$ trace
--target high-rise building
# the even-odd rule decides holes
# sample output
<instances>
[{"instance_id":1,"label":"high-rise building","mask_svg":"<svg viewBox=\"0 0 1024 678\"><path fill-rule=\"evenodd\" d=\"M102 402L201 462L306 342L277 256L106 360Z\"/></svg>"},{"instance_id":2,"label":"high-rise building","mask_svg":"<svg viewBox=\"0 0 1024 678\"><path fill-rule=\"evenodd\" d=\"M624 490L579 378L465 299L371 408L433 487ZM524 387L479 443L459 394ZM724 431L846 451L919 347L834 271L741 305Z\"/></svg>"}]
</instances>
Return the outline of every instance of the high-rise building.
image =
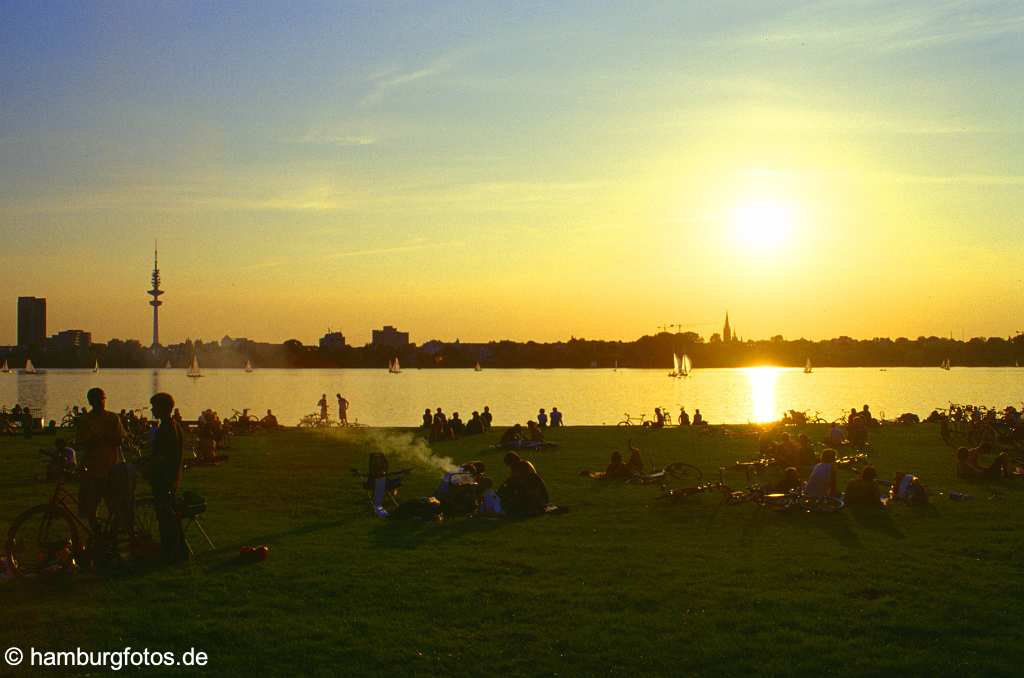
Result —
<instances>
[{"instance_id":1,"label":"high-rise building","mask_svg":"<svg viewBox=\"0 0 1024 678\"><path fill-rule=\"evenodd\" d=\"M375 347L403 348L409 345L409 332L399 332L394 326L385 326L380 330L372 330L372 345Z\"/></svg>"},{"instance_id":2,"label":"high-rise building","mask_svg":"<svg viewBox=\"0 0 1024 678\"><path fill-rule=\"evenodd\" d=\"M33 297L18 297L18 320L17 339L19 347L38 347L43 345L46 339L46 299Z\"/></svg>"},{"instance_id":3,"label":"high-rise building","mask_svg":"<svg viewBox=\"0 0 1024 678\"><path fill-rule=\"evenodd\" d=\"M60 350L88 348L92 345L91 336L91 332L84 331L79 329L71 329L62 331L52 336L48 340L48 346Z\"/></svg>"},{"instance_id":4,"label":"high-rise building","mask_svg":"<svg viewBox=\"0 0 1024 678\"><path fill-rule=\"evenodd\" d=\"M155 349L159 347L159 329L158 310L163 302L158 298L165 293L160 288L161 280L158 265L158 256L156 246L154 252L154 266L151 278L152 288L146 293L154 298L149 303L153 308L153 332L151 348Z\"/></svg>"}]
</instances>

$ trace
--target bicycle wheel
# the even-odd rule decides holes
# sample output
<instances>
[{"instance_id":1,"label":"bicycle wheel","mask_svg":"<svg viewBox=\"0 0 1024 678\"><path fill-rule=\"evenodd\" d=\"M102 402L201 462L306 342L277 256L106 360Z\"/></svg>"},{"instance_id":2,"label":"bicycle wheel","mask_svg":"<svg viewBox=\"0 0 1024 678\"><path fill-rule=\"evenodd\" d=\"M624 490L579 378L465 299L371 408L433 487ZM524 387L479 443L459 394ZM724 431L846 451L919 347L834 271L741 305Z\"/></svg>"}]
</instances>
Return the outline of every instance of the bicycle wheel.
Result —
<instances>
[{"instance_id":1,"label":"bicycle wheel","mask_svg":"<svg viewBox=\"0 0 1024 678\"><path fill-rule=\"evenodd\" d=\"M794 499L791 495L783 493L769 493L763 495L759 501L759 504L766 509L777 511L784 511L790 509L794 503Z\"/></svg>"},{"instance_id":2,"label":"bicycle wheel","mask_svg":"<svg viewBox=\"0 0 1024 678\"><path fill-rule=\"evenodd\" d=\"M665 467L665 473L669 476L677 480L682 480L691 481L695 483L700 483L703 477L702 472L695 466L682 462L675 462Z\"/></svg>"},{"instance_id":3,"label":"bicycle wheel","mask_svg":"<svg viewBox=\"0 0 1024 678\"><path fill-rule=\"evenodd\" d=\"M18 516L10 527L5 550L11 571L18 576L33 575L56 569L63 569L74 555L79 552L80 544L77 527L73 516L63 507L51 505L40 505L29 509Z\"/></svg>"},{"instance_id":4,"label":"bicycle wheel","mask_svg":"<svg viewBox=\"0 0 1024 678\"><path fill-rule=\"evenodd\" d=\"M631 421L624 420L617 423L617 426L622 427L627 427L632 425Z\"/></svg>"}]
</instances>

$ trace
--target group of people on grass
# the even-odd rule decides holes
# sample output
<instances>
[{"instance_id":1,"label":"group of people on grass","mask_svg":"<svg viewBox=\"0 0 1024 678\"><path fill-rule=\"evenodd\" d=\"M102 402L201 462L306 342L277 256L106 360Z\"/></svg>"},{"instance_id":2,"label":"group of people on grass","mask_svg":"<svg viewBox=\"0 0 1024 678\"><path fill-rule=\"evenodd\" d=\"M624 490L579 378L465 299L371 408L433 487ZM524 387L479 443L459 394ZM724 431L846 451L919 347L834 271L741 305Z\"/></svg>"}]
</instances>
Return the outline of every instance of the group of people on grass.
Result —
<instances>
[{"instance_id":1,"label":"group of people on grass","mask_svg":"<svg viewBox=\"0 0 1024 678\"><path fill-rule=\"evenodd\" d=\"M485 463L478 461L473 461L463 464L453 471L444 474L433 496L440 504L441 511L444 516L477 515L489 517L528 517L543 514L548 508L550 499L547 487L533 463L512 451L504 456L503 461L508 470L508 478L495 490L493 480L487 475Z\"/></svg>"},{"instance_id":2,"label":"group of people on grass","mask_svg":"<svg viewBox=\"0 0 1024 678\"><path fill-rule=\"evenodd\" d=\"M431 412L430 408L425 409L422 418L421 428L427 435L431 442L457 439L465 436L480 435L490 430L493 419L489 406L484 406L483 412L473 411L469 420L465 421L461 419L458 412L452 412L450 417L444 413L442 407L437 407L435 412Z\"/></svg>"}]
</instances>

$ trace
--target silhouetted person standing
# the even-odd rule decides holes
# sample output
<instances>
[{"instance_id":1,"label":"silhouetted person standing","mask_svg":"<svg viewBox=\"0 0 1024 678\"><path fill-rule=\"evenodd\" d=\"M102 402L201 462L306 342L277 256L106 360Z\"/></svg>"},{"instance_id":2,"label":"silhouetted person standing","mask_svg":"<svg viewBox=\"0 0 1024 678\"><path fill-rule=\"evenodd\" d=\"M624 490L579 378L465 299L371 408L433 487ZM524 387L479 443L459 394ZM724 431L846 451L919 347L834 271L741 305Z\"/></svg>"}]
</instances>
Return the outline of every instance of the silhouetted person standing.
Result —
<instances>
[{"instance_id":1,"label":"silhouetted person standing","mask_svg":"<svg viewBox=\"0 0 1024 678\"><path fill-rule=\"evenodd\" d=\"M336 397L338 405L339 417L339 421L341 425L347 425L347 412L350 402L338 393Z\"/></svg>"},{"instance_id":2,"label":"silhouetted person standing","mask_svg":"<svg viewBox=\"0 0 1024 678\"><path fill-rule=\"evenodd\" d=\"M322 421L326 421L328 417L328 402L326 396L326 394L322 394L322 398L318 401L318 405L320 410L320 417Z\"/></svg>"},{"instance_id":3,"label":"silhouetted person standing","mask_svg":"<svg viewBox=\"0 0 1024 678\"><path fill-rule=\"evenodd\" d=\"M154 500L154 505L159 526L162 558L167 563L176 563L189 558L180 522L174 508L174 499L180 480L183 455L183 435L181 427L173 417L174 402L173 397L166 393L157 393L150 399L153 417L160 421L153 438L152 450L147 460L147 470Z\"/></svg>"},{"instance_id":4,"label":"silhouetted person standing","mask_svg":"<svg viewBox=\"0 0 1024 678\"><path fill-rule=\"evenodd\" d=\"M106 410L106 395L101 388L91 388L86 395L92 409L78 419L76 435L81 470L80 477L79 506L80 517L89 521L92 527L96 528L96 509L102 499L106 504L109 511L112 507L109 483L110 471L120 459L120 446L126 434L120 418L117 414Z\"/></svg>"}]
</instances>

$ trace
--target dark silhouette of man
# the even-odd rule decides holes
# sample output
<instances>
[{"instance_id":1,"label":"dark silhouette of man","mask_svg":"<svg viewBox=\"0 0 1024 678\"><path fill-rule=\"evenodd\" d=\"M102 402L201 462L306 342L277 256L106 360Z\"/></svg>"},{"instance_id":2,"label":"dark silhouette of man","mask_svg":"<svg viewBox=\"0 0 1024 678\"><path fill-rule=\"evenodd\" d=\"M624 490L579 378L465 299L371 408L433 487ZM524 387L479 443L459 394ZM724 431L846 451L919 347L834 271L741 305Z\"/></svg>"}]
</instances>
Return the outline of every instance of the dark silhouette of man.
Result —
<instances>
[{"instance_id":1,"label":"dark silhouette of man","mask_svg":"<svg viewBox=\"0 0 1024 678\"><path fill-rule=\"evenodd\" d=\"M162 558L167 564L187 560L188 554L180 522L174 508L174 499L180 480L183 455L183 435L181 427L173 417L174 401L171 395L162 392L156 394L150 399L152 415L160 421L153 440L152 450L146 462L159 526Z\"/></svg>"},{"instance_id":2,"label":"dark silhouette of man","mask_svg":"<svg viewBox=\"0 0 1024 678\"><path fill-rule=\"evenodd\" d=\"M101 500L106 503L108 510L112 509L109 481L110 471L120 459L120 446L126 434L119 416L106 410L106 395L101 388L91 388L86 395L92 409L80 417L77 425L76 436L80 468L79 513L82 518L88 520L91 526L96 529L96 510Z\"/></svg>"}]
</instances>

